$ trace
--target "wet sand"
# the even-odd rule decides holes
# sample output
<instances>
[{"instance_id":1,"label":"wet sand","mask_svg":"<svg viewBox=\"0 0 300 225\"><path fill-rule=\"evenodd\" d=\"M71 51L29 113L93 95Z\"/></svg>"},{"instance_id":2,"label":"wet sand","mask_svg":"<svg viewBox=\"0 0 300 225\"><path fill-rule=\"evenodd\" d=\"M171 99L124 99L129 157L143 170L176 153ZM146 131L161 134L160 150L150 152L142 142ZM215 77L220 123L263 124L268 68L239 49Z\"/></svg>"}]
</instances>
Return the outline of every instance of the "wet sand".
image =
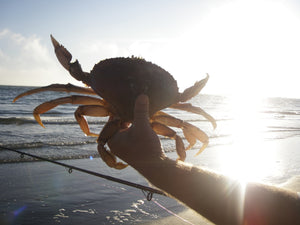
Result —
<instances>
[{"instance_id":1,"label":"wet sand","mask_svg":"<svg viewBox=\"0 0 300 225\"><path fill-rule=\"evenodd\" d=\"M188 218L181 218L174 216L169 213L179 214L188 209L173 199L155 194L153 196L153 201L147 201L141 190L82 173L78 171L74 171L70 174L66 168L47 162L27 162L23 163L16 163L0 164L0 224L16 224L29 225L41 224L45 225L50 224L138 224L146 223L151 224L156 224L160 223L161 219L166 219L166 225L169 220L173 224L182 224L183 220L192 220L195 214L185 213ZM62 162L108 175L138 183L144 185L148 185L147 181L131 168L121 171L113 170L103 165L100 159L82 159L80 160L64 160ZM167 210L163 209L164 206Z\"/></svg>"},{"instance_id":2,"label":"wet sand","mask_svg":"<svg viewBox=\"0 0 300 225\"><path fill-rule=\"evenodd\" d=\"M183 206L173 199L158 195L153 195L153 201L148 202L140 190L88 175L74 170L71 174L63 167L47 162L27 162L25 163L18 163L0 164L0 224L20 224L24 225L47 224L144 224L150 225L153 224L198 224L205 225L212 224L204 218L193 211ZM64 160L65 163L134 182L144 185L148 185L147 181L131 168L121 171L114 170L109 168L102 163L100 159L81 159L79 160ZM300 192L300 176L295 176L279 186L295 191Z\"/></svg>"}]
</instances>

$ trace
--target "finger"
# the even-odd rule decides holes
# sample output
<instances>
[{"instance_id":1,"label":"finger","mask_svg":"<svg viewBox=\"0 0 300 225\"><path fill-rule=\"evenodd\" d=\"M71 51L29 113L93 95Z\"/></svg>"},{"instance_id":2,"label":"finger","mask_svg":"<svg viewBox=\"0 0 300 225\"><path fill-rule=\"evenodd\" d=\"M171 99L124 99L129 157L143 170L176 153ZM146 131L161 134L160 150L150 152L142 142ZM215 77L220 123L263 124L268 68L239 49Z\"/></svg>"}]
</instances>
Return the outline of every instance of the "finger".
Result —
<instances>
[{"instance_id":1,"label":"finger","mask_svg":"<svg viewBox=\"0 0 300 225\"><path fill-rule=\"evenodd\" d=\"M138 96L135 103L134 114L134 118L133 125L138 125L136 126L142 125L149 124L149 99L147 95L146 95L143 94Z\"/></svg>"}]
</instances>

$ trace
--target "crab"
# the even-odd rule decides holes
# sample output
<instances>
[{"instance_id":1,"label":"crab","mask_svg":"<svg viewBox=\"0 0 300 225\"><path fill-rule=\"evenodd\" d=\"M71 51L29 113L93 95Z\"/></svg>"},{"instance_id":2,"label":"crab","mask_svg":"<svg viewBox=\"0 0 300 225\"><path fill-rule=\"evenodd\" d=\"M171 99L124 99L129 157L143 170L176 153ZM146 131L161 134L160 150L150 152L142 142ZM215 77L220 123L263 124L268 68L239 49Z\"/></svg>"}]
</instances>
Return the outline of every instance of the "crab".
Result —
<instances>
[{"instance_id":1,"label":"crab","mask_svg":"<svg viewBox=\"0 0 300 225\"><path fill-rule=\"evenodd\" d=\"M208 81L208 73L205 79L198 81L192 86L180 93L176 81L170 73L158 66L141 58L134 57L122 58L112 58L103 60L96 64L89 74L82 70L78 60L71 62L72 56L70 52L51 35L50 35L57 59L66 70L76 79L84 83L86 87L75 86L71 84L54 84L47 86L30 90L17 96L13 101L30 94L46 91L72 92L82 94L58 98L41 104L34 109L33 113L34 117L39 124L44 127L39 115L59 105L69 103L79 105L75 113L75 117L83 132L88 136L93 136L98 137L97 141L98 145L97 149L104 162L110 167L118 169L123 169L128 165L122 162L118 162L116 156L105 146L109 139L119 130L128 126L133 120L133 112L135 100L140 94L146 94L149 98L149 121L154 131L158 134L175 140L178 160L184 161L186 157L186 150L191 149L195 144L197 140L203 143L201 148L196 155L200 154L207 146L209 141L208 135L204 131L193 125L180 119L174 117L162 111L164 108L171 108L185 111L201 115L212 123L213 128L217 127L215 119L199 107L194 106L185 102L198 94ZM85 116L104 117L109 117L108 121L104 126L99 135L91 132ZM180 128L189 145L186 148L182 139L171 127ZM90 95L98 95L97 98Z\"/></svg>"}]
</instances>

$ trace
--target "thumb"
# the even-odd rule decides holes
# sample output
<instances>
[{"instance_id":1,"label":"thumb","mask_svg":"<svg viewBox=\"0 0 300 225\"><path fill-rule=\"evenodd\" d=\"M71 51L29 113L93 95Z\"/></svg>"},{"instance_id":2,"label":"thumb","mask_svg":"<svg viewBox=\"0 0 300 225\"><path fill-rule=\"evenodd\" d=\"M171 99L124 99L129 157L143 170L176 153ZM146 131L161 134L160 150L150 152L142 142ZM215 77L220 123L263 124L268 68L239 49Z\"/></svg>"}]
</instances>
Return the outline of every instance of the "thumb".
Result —
<instances>
[{"instance_id":1,"label":"thumb","mask_svg":"<svg viewBox=\"0 0 300 225\"><path fill-rule=\"evenodd\" d=\"M141 94L136 98L134 112L134 117L133 124L136 125L142 125L149 124L149 99L147 95Z\"/></svg>"}]
</instances>

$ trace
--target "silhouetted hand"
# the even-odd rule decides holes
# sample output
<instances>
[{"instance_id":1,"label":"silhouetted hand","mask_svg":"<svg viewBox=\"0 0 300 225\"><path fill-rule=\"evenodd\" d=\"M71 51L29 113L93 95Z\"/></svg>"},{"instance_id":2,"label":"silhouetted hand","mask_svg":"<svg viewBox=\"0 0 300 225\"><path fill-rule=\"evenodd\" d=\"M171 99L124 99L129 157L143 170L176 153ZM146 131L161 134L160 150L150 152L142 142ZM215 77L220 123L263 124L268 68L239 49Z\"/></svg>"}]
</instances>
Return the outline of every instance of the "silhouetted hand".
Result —
<instances>
[{"instance_id":1,"label":"silhouetted hand","mask_svg":"<svg viewBox=\"0 0 300 225\"><path fill-rule=\"evenodd\" d=\"M134 113L134 120L131 127L127 129L122 130L117 133L109 140L108 144L111 152L127 163L133 167L137 169L142 163L143 167L149 163L154 163L165 157L161 147L160 141L156 133L152 129L149 122L149 100L147 95L141 95L136 98Z\"/></svg>"}]
</instances>

